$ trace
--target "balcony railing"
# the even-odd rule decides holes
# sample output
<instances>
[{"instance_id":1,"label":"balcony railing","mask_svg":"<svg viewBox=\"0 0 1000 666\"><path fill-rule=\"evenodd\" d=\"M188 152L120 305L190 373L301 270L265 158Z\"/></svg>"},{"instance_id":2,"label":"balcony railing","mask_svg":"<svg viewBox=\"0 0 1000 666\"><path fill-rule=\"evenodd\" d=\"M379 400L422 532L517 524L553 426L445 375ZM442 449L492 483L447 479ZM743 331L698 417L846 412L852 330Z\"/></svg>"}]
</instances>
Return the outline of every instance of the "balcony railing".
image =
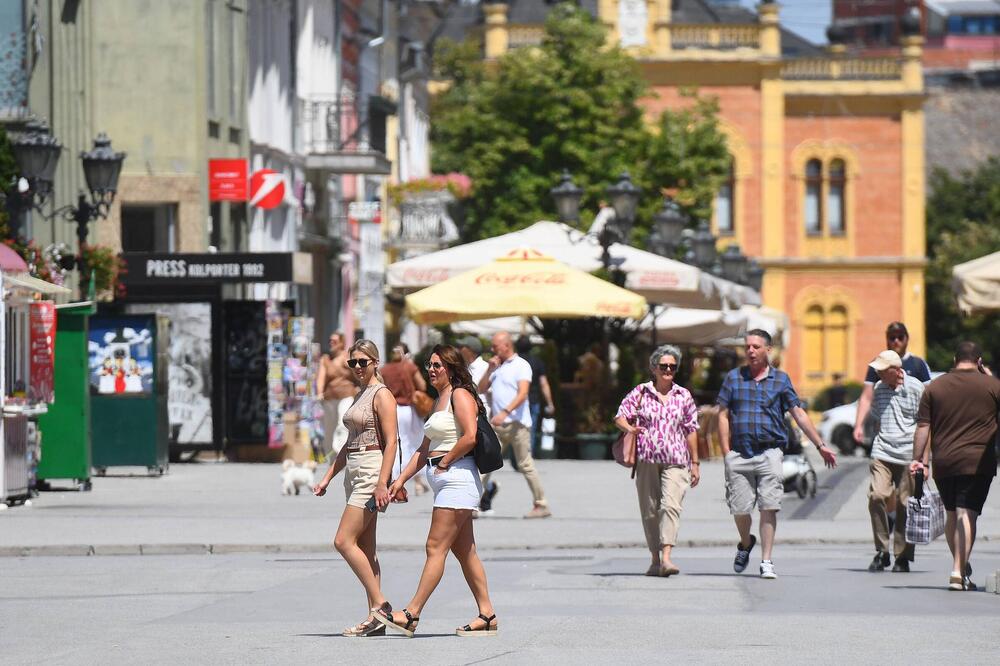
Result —
<instances>
[{"instance_id":1,"label":"balcony railing","mask_svg":"<svg viewBox=\"0 0 1000 666\"><path fill-rule=\"evenodd\" d=\"M787 61L782 65L782 78L786 80L850 80L857 81L880 80L897 80L901 78L902 70L900 61L895 58L828 58L806 58Z\"/></svg>"},{"instance_id":2,"label":"balcony railing","mask_svg":"<svg viewBox=\"0 0 1000 666\"><path fill-rule=\"evenodd\" d=\"M323 98L299 99L302 139L304 152L321 154L348 151L368 152L370 148L366 132L362 126L362 118L354 93L345 93L339 98Z\"/></svg>"},{"instance_id":3,"label":"balcony railing","mask_svg":"<svg viewBox=\"0 0 1000 666\"><path fill-rule=\"evenodd\" d=\"M740 25L708 25L670 24L671 46L674 50L685 49L708 49L719 50L746 49L758 49L760 45L760 27L754 24Z\"/></svg>"}]
</instances>

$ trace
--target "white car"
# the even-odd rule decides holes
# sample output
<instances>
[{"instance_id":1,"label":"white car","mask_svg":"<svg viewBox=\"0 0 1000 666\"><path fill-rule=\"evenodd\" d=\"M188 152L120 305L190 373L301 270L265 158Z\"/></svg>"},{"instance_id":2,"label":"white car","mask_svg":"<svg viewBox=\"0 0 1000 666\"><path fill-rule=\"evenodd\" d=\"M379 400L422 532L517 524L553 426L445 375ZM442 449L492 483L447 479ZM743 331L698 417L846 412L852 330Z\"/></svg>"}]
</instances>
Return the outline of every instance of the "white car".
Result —
<instances>
[{"instance_id":1,"label":"white car","mask_svg":"<svg viewBox=\"0 0 1000 666\"><path fill-rule=\"evenodd\" d=\"M877 427L876 421L871 415L866 419L864 442L860 445L853 439L853 430L858 408L858 400L851 403L835 407L823 412L818 428L821 438L836 447L844 454L848 455L852 454L857 446L861 446L866 452L870 452L872 443ZM939 372L931 372L931 381L944 373Z\"/></svg>"}]
</instances>

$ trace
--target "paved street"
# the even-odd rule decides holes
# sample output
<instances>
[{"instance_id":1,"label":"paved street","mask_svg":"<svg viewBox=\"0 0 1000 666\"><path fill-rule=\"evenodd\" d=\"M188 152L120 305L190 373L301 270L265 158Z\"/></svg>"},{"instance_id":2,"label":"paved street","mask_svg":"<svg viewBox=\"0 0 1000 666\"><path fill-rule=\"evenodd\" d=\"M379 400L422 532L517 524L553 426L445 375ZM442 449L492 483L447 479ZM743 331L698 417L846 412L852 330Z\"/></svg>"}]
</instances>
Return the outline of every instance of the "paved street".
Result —
<instances>
[{"instance_id":1,"label":"paved street","mask_svg":"<svg viewBox=\"0 0 1000 666\"><path fill-rule=\"evenodd\" d=\"M498 517L480 519L476 526L502 628L499 639L464 641L451 633L475 615L470 595L454 562L425 612L418 640L341 638L339 632L365 615L360 585L328 544L345 500L338 484L326 498L280 496L277 465L176 464L164 478L122 475L95 479L93 492L44 492L32 505L0 511L0 615L0 654L4 663L282 663L305 659L341 663L393 659L422 663L635 663L674 658L697 664L722 661L939 663L959 656L963 663L992 663L1000 617L1000 596L984 593L947 593L949 560L943 540L920 550L912 574L870 574L865 570L872 553L865 500L866 461L850 459L838 471L822 473L818 498L801 500L787 493L774 557L780 578L774 582L757 579L758 550L744 576L732 574L734 529L723 502L720 463L706 463L702 485L688 492L676 560L684 573L666 580L643 577L647 561L629 474L611 462L539 461L555 516L547 521L525 521L519 516L531 506L524 480L508 469L499 473ZM420 570L431 501L424 495L390 509L379 532L387 595L400 607L413 592ZM1000 501L995 490L986 509L973 562L978 583L1000 566Z\"/></svg>"},{"instance_id":2,"label":"paved street","mask_svg":"<svg viewBox=\"0 0 1000 666\"><path fill-rule=\"evenodd\" d=\"M32 557L4 559L0 572L0 652L5 663L325 663L556 664L653 663L668 660L683 663L995 663L1000 597L987 593L947 593L944 546L937 544L920 555L913 574L871 574L864 570L868 549L831 546L780 547L775 556L781 578L774 581L732 574L730 548L684 549L676 558L684 573L671 579L645 578L646 554L638 550L485 551L484 556L502 632L496 639L463 640L453 635L454 628L475 616L470 596L455 562L450 562L443 583L428 605L416 640L398 638L350 639L339 636L340 629L362 619L365 606L359 585L341 559L330 555L240 554L213 556ZM419 553L388 551L382 556L386 590L394 604L404 604L415 585L422 559ZM973 558L980 570L1000 567L1000 549L990 543Z\"/></svg>"}]
</instances>

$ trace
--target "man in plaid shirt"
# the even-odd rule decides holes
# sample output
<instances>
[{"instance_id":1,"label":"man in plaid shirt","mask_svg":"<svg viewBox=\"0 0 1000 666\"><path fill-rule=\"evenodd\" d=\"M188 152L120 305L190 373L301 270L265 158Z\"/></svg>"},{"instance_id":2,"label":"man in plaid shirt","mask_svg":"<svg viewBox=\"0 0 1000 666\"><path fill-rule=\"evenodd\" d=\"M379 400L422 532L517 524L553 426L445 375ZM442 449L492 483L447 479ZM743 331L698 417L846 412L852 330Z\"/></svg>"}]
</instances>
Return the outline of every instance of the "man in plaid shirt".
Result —
<instances>
[{"instance_id":1,"label":"man in plaid shirt","mask_svg":"<svg viewBox=\"0 0 1000 666\"><path fill-rule=\"evenodd\" d=\"M727 376L718 394L720 443L725 455L726 498L740 536L733 568L738 573L744 571L749 561L749 555L757 540L750 532L752 525L751 512L756 504L760 513L760 534L762 545L761 578L772 579L777 577L771 557L780 502L784 491L782 473L782 451L788 443L784 422L785 413L789 413L819 452L828 467L836 467L836 456L822 441L800 401L787 374L770 366L771 337L765 330L753 329L747 333L745 345L747 365L732 370Z\"/></svg>"}]
</instances>

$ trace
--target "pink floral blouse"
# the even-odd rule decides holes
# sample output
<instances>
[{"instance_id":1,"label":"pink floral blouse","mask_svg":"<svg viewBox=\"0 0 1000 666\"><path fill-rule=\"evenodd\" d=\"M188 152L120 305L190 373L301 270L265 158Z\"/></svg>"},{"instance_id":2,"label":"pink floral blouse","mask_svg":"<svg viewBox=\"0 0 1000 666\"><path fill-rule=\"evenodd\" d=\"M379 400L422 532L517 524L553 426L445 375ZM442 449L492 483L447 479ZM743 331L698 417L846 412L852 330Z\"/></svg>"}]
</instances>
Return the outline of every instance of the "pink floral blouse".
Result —
<instances>
[{"instance_id":1,"label":"pink floral blouse","mask_svg":"<svg viewBox=\"0 0 1000 666\"><path fill-rule=\"evenodd\" d=\"M686 440L686 436L698 429L697 409L689 390L675 384L662 402L651 381L635 387L623 400L615 417L623 417L644 430L637 436L637 457L644 462L690 466L690 453Z\"/></svg>"}]
</instances>

